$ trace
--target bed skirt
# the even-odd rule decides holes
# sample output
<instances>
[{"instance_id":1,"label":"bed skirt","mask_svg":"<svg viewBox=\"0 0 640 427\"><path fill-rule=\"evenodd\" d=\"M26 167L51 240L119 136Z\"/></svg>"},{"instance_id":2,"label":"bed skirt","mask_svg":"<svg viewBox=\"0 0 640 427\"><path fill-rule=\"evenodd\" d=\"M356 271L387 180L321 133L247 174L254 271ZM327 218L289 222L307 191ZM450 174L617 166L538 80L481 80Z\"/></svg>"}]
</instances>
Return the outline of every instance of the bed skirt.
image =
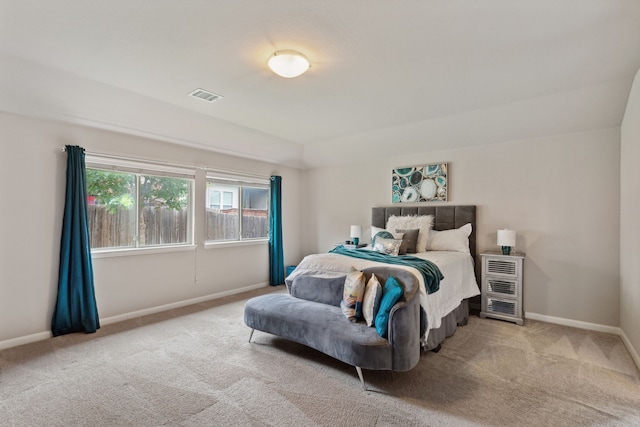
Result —
<instances>
[{"instance_id":1,"label":"bed skirt","mask_svg":"<svg viewBox=\"0 0 640 427\"><path fill-rule=\"evenodd\" d=\"M462 326L467 323L469 315L469 306L468 299L464 299L461 304L447 315L442 318L440 327L429 331L426 344L423 349L427 351L436 349L446 338L452 336L455 332L458 326Z\"/></svg>"}]
</instances>

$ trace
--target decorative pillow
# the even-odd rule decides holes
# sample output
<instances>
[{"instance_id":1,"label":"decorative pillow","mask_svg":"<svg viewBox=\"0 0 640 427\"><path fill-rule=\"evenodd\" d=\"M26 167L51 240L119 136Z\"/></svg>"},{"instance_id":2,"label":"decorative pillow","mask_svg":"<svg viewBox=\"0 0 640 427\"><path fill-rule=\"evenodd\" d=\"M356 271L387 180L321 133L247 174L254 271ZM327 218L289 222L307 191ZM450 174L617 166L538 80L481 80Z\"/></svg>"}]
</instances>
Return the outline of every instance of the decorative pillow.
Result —
<instances>
[{"instance_id":1,"label":"decorative pillow","mask_svg":"<svg viewBox=\"0 0 640 427\"><path fill-rule=\"evenodd\" d=\"M375 318L379 309L379 307L382 295L382 286L374 273L366 284L364 295L362 312L367 326L373 326Z\"/></svg>"},{"instance_id":2,"label":"decorative pillow","mask_svg":"<svg viewBox=\"0 0 640 427\"><path fill-rule=\"evenodd\" d=\"M391 230L402 229L408 230L419 229L419 233L416 248L417 253L426 252L427 242L429 238L429 233L432 228L434 216L430 215L402 216L390 216L386 225L387 229Z\"/></svg>"},{"instance_id":3,"label":"decorative pillow","mask_svg":"<svg viewBox=\"0 0 640 427\"><path fill-rule=\"evenodd\" d=\"M387 338L388 330L388 325L390 310L403 295L403 290L401 286L393 276L390 276L385 283L382 293L382 297L379 309L375 319L375 325L377 333L383 338Z\"/></svg>"},{"instance_id":4,"label":"decorative pillow","mask_svg":"<svg viewBox=\"0 0 640 427\"><path fill-rule=\"evenodd\" d=\"M472 231L472 225L468 223L457 229L437 231L432 229L431 234L428 242L427 249L434 251L454 251L466 253L470 253L469 244L469 240L468 238Z\"/></svg>"},{"instance_id":5,"label":"decorative pillow","mask_svg":"<svg viewBox=\"0 0 640 427\"><path fill-rule=\"evenodd\" d=\"M371 247L372 246L373 247L375 243L376 238L379 234L380 237L389 238L393 238L399 240L403 239L403 234L401 233L394 232L376 227L372 227ZM376 233L372 233L375 228Z\"/></svg>"},{"instance_id":6,"label":"decorative pillow","mask_svg":"<svg viewBox=\"0 0 640 427\"><path fill-rule=\"evenodd\" d=\"M350 321L355 322L357 318L362 317L362 303L364 295L365 285L365 277L364 273L352 267L349 273L348 273L344 283L343 296L340 306L343 313Z\"/></svg>"},{"instance_id":7,"label":"decorative pillow","mask_svg":"<svg viewBox=\"0 0 640 427\"><path fill-rule=\"evenodd\" d=\"M394 237L392 233L386 230L382 229L378 232L372 237L371 246L374 247L377 239L382 238L393 239Z\"/></svg>"},{"instance_id":8,"label":"decorative pillow","mask_svg":"<svg viewBox=\"0 0 640 427\"><path fill-rule=\"evenodd\" d=\"M396 233L402 233L403 235L402 239L402 243L400 247L399 254L416 253L416 247L419 233L419 229L411 230L400 229L396 229Z\"/></svg>"},{"instance_id":9,"label":"decorative pillow","mask_svg":"<svg viewBox=\"0 0 640 427\"><path fill-rule=\"evenodd\" d=\"M400 246L403 240L398 240L390 238L377 237L374 244L372 248L374 251L386 254L393 256L397 256L399 252Z\"/></svg>"},{"instance_id":10,"label":"decorative pillow","mask_svg":"<svg viewBox=\"0 0 640 427\"><path fill-rule=\"evenodd\" d=\"M373 242L374 239L376 234L382 231L386 231L385 229L373 226L371 226L371 241Z\"/></svg>"}]
</instances>

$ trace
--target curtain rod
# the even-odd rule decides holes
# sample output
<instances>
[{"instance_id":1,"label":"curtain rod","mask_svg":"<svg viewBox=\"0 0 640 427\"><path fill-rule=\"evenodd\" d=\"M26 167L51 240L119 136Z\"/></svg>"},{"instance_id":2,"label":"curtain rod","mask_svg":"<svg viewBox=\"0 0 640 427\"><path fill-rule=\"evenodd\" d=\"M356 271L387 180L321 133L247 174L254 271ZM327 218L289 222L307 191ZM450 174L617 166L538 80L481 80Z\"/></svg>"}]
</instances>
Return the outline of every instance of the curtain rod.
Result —
<instances>
[{"instance_id":1,"label":"curtain rod","mask_svg":"<svg viewBox=\"0 0 640 427\"><path fill-rule=\"evenodd\" d=\"M253 174L241 171L214 168L204 165L196 165L176 163L157 160L153 160L133 157L129 157L88 151L83 148L85 150L85 154L94 156L107 158L116 160L131 161L158 165L161 166L169 166L183 168L194 168L206 171L228 174L233 174L252 178L269 179L269 176ZM66 152L66 147L61 147L60 152Z\"/></svg>"}]
</instances>

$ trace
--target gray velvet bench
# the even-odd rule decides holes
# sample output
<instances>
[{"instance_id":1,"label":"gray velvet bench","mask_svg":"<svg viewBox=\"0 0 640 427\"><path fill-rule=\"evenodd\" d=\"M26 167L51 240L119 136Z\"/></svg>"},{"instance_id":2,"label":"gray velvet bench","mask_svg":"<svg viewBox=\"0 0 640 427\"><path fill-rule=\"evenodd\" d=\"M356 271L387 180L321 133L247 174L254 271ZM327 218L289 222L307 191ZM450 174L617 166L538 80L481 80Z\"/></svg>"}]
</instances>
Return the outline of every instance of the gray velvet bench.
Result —
<instances>
[{"instance_id":1,"label":"gray velvet bench","mask_svg":"<svg viewBox=\"0 0 640 427\"><path fill-rule=\"evenodd\" d=\"M392 274L404 289L404 295L390 311L387 339L380 337L374 327L369 327L363 322L350 322L340 309L345 277L327 278L299 275L289 287L289 294L268 294L249 299L244 307L244 322L251 329L250 342L256 329L308 346L355 367L362 385L366 389L362 369L404 371L412 369L420 360L420 311L417 279L409 272L391 267L375 267L364 270L367 281L373 272L382 284Z\"/></svg>"}]
</instances>

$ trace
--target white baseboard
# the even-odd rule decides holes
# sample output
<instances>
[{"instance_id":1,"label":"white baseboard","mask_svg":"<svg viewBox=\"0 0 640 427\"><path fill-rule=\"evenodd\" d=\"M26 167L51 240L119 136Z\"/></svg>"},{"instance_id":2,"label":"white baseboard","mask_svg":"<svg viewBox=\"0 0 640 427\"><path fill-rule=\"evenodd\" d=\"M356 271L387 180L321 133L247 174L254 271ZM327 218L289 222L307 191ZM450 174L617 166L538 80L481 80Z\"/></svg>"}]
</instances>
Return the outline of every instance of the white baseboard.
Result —
<instances>
[{"instance_id":1,"label":"white baseboard","mask_svg":"<svg viewBox=\"0 0 640 427\"><path fill-rule=\"evenodd\" d=\"M191 299L163 305L135 311L105 318L100 320L101 325L106 325L144 316L186 306L217 299L236 294L268 286L268 283L263 283L245 287L222 292Z\"/></svg>"},{"instance_id":2,"label":"white baseboard","mask_svg":"<svg viewBox=\"0 0 640 427\"><path fill-rule=\"evenodd\" d=\"M208 295L200 297L159 306L104 318L100 318L100 325L106 325L111 324L130 319L144 316L190 305L217 299L236 294L269 286L268 282L258 284ZM33 334L0 341L0 350L2 350L51 338L53 334L49 331L45 331Z\"/></svg>"},{"instance_id":3,"label":"white baseboard","mask_svg":"<svg viewBox=\"0 0 640 427\"><path fill-rule=\"evenodd\" d=\"M6 340L0 341L0 350L2 350L26 344L51 338L53 334L49 331L45 332L41 332L29 335L14 338Z\"/></svg>"},{"instance_id":4,"label":"white baseboard","mask_svg":"<svg viewBox=\"0 0 640 427\"><path fill-rule=\"evenodd\" d=\"M525 314L525 318L535 320L572 327L600 332L611 333L616 335L620 335L621 331L619 327L598 324L551 316L528 312Z\"/></svg>"},{"instance_id":5,"label":"white baseboard","mask_svg":"<svg viewBox=\"0 0 640 427\"><path fill-rule=\"evenodd\" d=\"M631 356L639 370L640 370L640 356L636 350L633 346L623 330L621 330L621 332L620 336L628 350Z\"/></svg>"},{"instance_id":6,"label":"white baseboard","mask_svg":"<svg viewBox=\"0 0 640 427\"><path fill-rule=\"evenodd\" d=\"M551 316L528 312L525 314L525 318L535 320L572 327L599 332L609 333L620 336L635 364L640 370L640 357L623 330L619 327L598 324Z\"/></svg>"}]
</instances>

